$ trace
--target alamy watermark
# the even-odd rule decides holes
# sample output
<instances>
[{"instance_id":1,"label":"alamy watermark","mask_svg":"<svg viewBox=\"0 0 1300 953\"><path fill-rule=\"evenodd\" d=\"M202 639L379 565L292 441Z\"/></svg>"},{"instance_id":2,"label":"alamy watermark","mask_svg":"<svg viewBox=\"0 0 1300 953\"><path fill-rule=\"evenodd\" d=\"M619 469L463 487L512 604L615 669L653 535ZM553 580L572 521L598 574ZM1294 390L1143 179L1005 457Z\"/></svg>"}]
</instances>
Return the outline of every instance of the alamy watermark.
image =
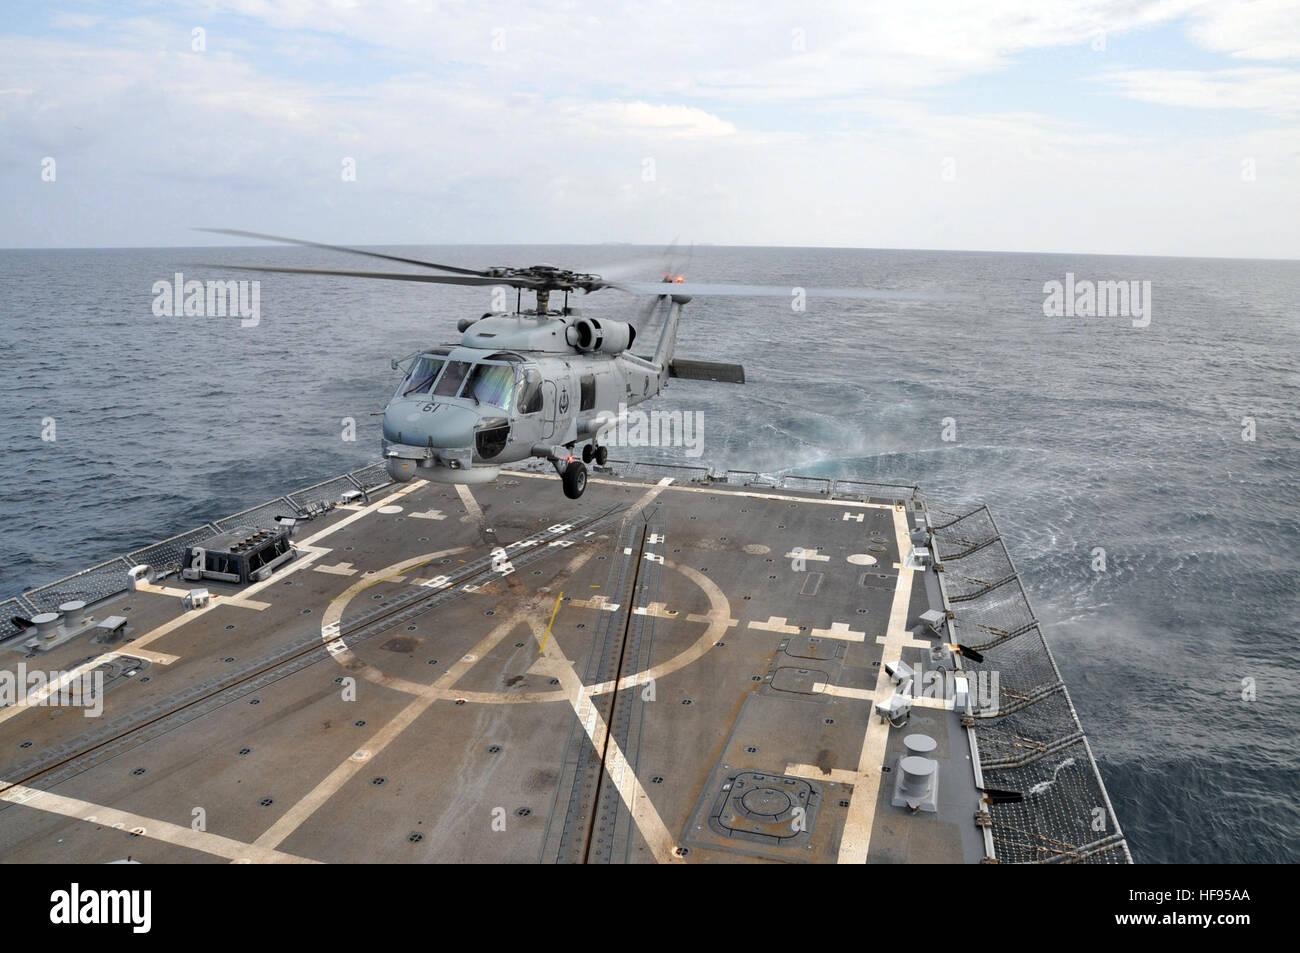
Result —
<instances>
[{"instance_id":1,"label":"alamy watermark","mask_svg":"<svg viewBox=\"0 0 1300 953\"><path fill-rule=\"evenodd\" d=\"M1049 317L1132 317L1132 327L1147 327L1152 319L1152 284L1150 280L1108 281L1076 280L1075 275L1067 272L1064 283L1054 279L1046 282L1043 287L1044 296L1043 313Z\"/></svg>"},{"instance_id":2,"label":"alamy watermark","mask_svg":"<svg viewBox=\"0 0 1300 953\"><path fill-rule=\"evenodd\" d=\"M100 670L71 672L28 670L25 662L18 662L16 671L0 670L0 709L12 706L25 707L83 707L85 718L98 717L103 713L104 672Z\"/></svg>"},{"instance_id":3,"label":"alamy watermark","mask_svg":"<svg viewBox=\"0 0 1300 953\"><path fill-rule=\"evenodd\" d=\"M252 327L260 324L260 280L207 281L185 280L182 273L175 273L174 281L160 280L152 285L153 300L152 311L156 317L188 316L209 317L241 317L241 327Z\"/></svg>"},{"instance_id":4,"label":"alamy watermark","mask_svg":"<svg viewBox=\"0 0 1300 953\"><path fill-rule=\"evenodd\" d=\"M57 925L102 924L129 925L135 934L148 933L151 928L151 911L152 891L147 889L96 890L82 887L74 881L67 890L56 890L50 894L51 907L49 915L50 922Z\"/></svg>"},{"instance_id":5,"label":"alamy watermark","mask_svg":"<svg viewBox=\"0 0 1300 953\"><path fill-rule=\"evenodd\" d=\"M970 670L956 670L941 668L927 669L922 663L915 663L914 668L903 680L898 690L901 694L915 698L923 698L955 704L964 693L969 700L972 711L985 715L996 715L1000 707L1000 672L992 669Z\"/></svg>"},{"instance_id":6,"label":"alamy watermark","mask_svg":"<svg viewBox=\"0 0 1300 953\"><path fill-rule=\"evenodd\" d=\"M616 420L601 427L597 433L597 439L608 446L623 447L683 447L687 457L700 457L703 452L704 415L702 411L654 411L630 410L625 403L620 403Z\"/></svg>"}]
</instances>

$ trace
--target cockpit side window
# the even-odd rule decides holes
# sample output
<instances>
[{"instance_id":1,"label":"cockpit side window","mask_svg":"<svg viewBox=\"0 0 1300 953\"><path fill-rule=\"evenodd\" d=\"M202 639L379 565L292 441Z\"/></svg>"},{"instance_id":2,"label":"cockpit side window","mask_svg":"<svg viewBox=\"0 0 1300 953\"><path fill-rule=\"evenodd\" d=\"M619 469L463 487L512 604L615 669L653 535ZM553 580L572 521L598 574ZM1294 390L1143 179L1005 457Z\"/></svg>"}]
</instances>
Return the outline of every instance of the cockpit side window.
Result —
<instances>
[{"instance_id":1,"label":"cockpit side window","mask_svg":"<svg viewBox=\"0 0 1300 953\"><path fill-rule=\"evenodd\" d=\"M541 385L542 381L540 373L534 368L528 368L525 372L524 381L518 401L519 413L524 414L532 414L541 411L543 405L543 401Z\"/></svg>"},{"instance_id":2,"label":"cockpit side window","mask_svg":"<svg viewBox=\"0 0 1300 953\"><path fill-rule=\"evenodd\" d=\"M456 361L448 362L446 369L439 379L433 391L434 396L455 397L460 390L460 386L470 367L468 363Z\"/></svg>"},{"instance_id":3,"label":"cockpit side window","mask_svg":"<svg viewBox=\"0 0 1300 953\"><path fill-rule=\"evenodd\" d=\"M403 396L427 392L445 362L442 358L421 356L412 367L401 387L401 392Z\"/></svg>"},{"instance_id":4,"label":"cockpit side window","mask_svg":"<svg viewBox=\"0 0 1300 953\"><path fill-rule=\"evenodd\" d=\"M475 364L465 386L463 397L472 399L495 406L507 411L511 409L515 383L515 367L502 365Z\"/></svg>"}]
</instances>

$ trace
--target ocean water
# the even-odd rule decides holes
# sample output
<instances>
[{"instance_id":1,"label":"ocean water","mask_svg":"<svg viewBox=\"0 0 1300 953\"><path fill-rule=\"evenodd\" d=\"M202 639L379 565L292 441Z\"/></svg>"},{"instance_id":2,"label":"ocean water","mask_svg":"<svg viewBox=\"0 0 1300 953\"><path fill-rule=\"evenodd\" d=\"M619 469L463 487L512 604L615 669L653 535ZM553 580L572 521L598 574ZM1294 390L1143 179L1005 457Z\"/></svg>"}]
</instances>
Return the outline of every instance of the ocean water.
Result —
<instances>
[{"instance_id":1,"label":"ocean water","mask_svg":"<svg viewBox=\"0 0 1300 953\"><path fill-rule=\"evenodd\" d=\"M746 386L676 381L655 406L703 413L703 455L691 459L679 448L647 448L643 460L917 483L930 499L954 507L986 501L994 512L1068 685L1136 859L1141 862L1300 861L1297 730L1300 725L1300 493L1300 376L1296 368L1300 262L860 250L702 247L673 253L673 268L691 279L806 287L855 285L968 295L962 301L811 301L803 314L781 299L698 299L687 310L678 355L746 364ZM366 268L332 252L267 246L241 249L0 251L0 358L7 373L0 413L7 478L0 485L0 598L378 458L380 413L398 378L388 359L455 338L455 320L490 307L485 290L301 276L261 276L260 324L243 328L237 318L156 317L151 309L156 281L238 275L202 269L199 262ZM657 277L658 250L618 246L404 248L403 254L470 266L550 262L640 280ZM1043 285L1068 273L1080 280L1150 280L1152 315L1145 328L1124 317L1045 317ZM635 318L637 302L606 290L580 303L589 313ZM346 440L344 418L355 420L356 440Z\"/></svg>"}]
</instances>

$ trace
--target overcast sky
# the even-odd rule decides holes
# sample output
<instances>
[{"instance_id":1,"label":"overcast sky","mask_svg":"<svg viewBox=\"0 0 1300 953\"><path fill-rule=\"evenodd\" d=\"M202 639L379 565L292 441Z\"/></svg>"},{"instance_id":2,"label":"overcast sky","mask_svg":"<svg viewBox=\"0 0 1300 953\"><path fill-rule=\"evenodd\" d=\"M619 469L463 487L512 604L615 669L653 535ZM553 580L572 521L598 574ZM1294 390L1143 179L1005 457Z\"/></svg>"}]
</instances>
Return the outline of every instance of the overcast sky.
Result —
<instances>
[{"instance_id":1,"label":"overcast sky","mask_svg":"<svg viewBox=\"0 0 1300 953\"><path fill-rule=\"evenodd\" d=\"M192 226L216 225L354 243L694 242L1300 258L1300 3L1295 0L1129 0L834 3L547 1L500 3L312 0L38 3L0 1L0 244L9 248L203 244Z\"/></svg>"}]
</instances>

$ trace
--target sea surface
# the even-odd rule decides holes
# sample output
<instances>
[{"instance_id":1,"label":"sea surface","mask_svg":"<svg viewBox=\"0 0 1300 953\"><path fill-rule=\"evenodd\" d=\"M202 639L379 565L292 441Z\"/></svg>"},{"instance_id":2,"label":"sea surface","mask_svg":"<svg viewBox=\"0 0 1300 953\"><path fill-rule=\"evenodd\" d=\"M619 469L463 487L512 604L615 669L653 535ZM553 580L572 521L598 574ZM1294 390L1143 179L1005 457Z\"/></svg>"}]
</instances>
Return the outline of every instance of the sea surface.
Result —
<instances>
[{"instance_id":1,"label":"sea surface","mask_svg":"<svg viewBox=\"0 0 1300 953\"><path fill-rule=\"evenodd\" d=\"M745 364L746 386L676 381L654 407L703 413L703 455L692 459L680 448L646 448L642 460L918 483L929 498L953 509L985 501L992 509L1061 668L1135 857L1140 862L1300 861L1300 605L1300 376L1297 372L1300 262L832 249L464 246L388 249L409 256L473 267L544 262L652 281L664 266L693 280L811 288L861 286L935 294L922 301L811 299L800 314L786 297L698 299L687 308L677 355ZM203 268L199 262L366 269L378 264L319 249L263 248L0 251L0 434L7 474L0 486L0 599L378 458L380 414L399 377L388 361L455 338L455 321L492 306L484 289L306 276L260 276L260 321L154 315L155 282L256 276ZM1150 281L1152 318L1044 316L1044 284L1074 279ZM590 314L638 318L638 301L609 289L578 303ZM355 421L356 440L345 440L345 417Z\"/></svg>"}]
</instances>

